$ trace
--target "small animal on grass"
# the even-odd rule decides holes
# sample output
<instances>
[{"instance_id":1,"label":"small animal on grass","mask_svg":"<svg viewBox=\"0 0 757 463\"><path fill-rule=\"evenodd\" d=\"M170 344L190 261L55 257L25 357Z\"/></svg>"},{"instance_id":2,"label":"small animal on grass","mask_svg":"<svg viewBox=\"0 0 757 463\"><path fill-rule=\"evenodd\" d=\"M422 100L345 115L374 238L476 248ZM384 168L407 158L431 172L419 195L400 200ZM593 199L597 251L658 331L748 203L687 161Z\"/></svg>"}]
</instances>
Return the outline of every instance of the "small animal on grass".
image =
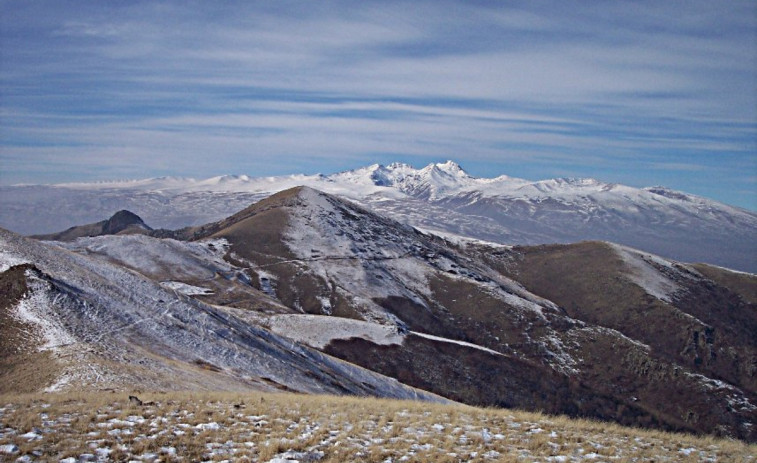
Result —
<instances>
[{"instance_id":1,"label":"small animal on grass","mask_svg":"<svg viewBox=\"0 0 757 463\"><path fill-rule=\"evenodd\" d=\"M155 402L151 401L147 402L144 402L141 400L136 396L131 395L128 397L131 404L138 406L154 406Z\"/></svg>"}]
</instances>

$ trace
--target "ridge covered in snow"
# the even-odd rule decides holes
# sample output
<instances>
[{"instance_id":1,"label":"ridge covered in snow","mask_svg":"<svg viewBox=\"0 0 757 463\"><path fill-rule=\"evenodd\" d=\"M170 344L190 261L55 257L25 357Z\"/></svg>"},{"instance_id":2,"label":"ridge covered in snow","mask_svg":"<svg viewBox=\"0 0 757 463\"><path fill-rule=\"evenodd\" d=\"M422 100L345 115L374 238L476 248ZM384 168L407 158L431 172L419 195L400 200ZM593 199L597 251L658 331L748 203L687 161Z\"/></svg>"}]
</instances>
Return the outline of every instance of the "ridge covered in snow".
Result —
<instances>
[{"instance_id":1,"label":"ridge covered in snow","mask_svg":"<svg viewBox=\"0 0 757 463\"><path fill-rule=\"evenodd\" d=\"M509 177L479 178L470 175L457 163L448 161L443 163L432 163L419 169L403 163L377 164L328 175L291 175L272 177L229 175L203 179L167 177L129 181L0 187L0 226L25 234L47 233L101 219L120 209L134 211L153 227L174 229L220 220L273 193L298 186L304 186L348 198L382 214L423 229L507 245L575 242L585 240L606 240L686 262L703 262L757 274L757 214L701 197L660 187L638 188L591 179L562 178L533 181ZM29 214L32 210L46 212Z\"/></svg>"}]
</instances>

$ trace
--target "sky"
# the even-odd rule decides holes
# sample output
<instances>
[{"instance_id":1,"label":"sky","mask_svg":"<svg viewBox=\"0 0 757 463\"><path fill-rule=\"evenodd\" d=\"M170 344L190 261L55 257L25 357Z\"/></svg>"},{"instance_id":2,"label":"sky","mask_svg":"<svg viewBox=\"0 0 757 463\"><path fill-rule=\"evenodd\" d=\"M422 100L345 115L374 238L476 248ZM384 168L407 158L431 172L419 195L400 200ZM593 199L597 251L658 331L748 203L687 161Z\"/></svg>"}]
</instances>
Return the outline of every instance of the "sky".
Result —
<instances>
[{"instance_id":1,"label":"sky","mask_svg":"<svg viewBox=\"0 0 757 463\"><path fill-rule=\"evenodd\" d=\"M752 0L630 1L386 1L70 1L0 0L0 185L183 176L202 178L225 174L266 175L332 173L377 163L404 162L417 166L453 159L475 177L504 175L535 180L558 177L588 177L640 187L662 185L757 211L757 2Z\"/></svg>"}]
</instances>

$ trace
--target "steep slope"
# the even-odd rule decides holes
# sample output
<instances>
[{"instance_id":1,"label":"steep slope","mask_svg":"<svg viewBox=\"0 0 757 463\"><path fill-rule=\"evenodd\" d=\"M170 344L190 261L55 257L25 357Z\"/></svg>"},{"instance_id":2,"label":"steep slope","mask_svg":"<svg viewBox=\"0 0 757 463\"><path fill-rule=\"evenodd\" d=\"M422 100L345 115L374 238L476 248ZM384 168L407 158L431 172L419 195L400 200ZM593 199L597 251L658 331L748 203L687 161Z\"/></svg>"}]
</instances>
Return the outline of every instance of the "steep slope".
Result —
<instances>
[{"instance_id":1,"label":"steep slope","mask_svg":"<svg viewBox=\"0 0 757 463\"><path fill-rule=\"evenodd\" d=\"M569 316L597 325L614 329L651 347L657 356L711 377L725 380L757 394L757 305L746 289L757 290L757 276L717 270L706 266L693 267L667 261L658 257L615 245L599 242L585 242L580 244L514 248L507 252L491 253L488 249L481 253L481 257L522 283L526 288L559 304ZM721 279L719 283L706 275L715 272L720 275L729 274L742 284Z\"/></svg>"},{"instance_id":2,"label":"steep slope","mask_svg":"<svg viewBox=\"0 0 757 463\"><path fill-rule=\"evenodd\" d=\"M177 233L195 240L222 239L228 242L227 260L250 275L252 284L299 314L281 314L258 321L278 333L418 387L467 403L533 409L613 420L626 424L729 435L754 441L757 404L755 385L755 309L737 286L714 281L693 268L623 247L601 243L546 247L459 247L371 212L355 204L306 187L283 191L225 220ZM740 286L754 287L750 280Z\"/></svg>"},{"instance_id":3,"label":"steep slope","mask_svg":"<svg viewBox=\"0 0 757 463\"><path fill-rule=\"evenodd\" d=\"M30 320L23 304L29 291L26 275L34 267L28 264L21 264L0 273L0 373L0 393L26 393L36 391L39 384L53 384L62 370L49 351L40 349L44 343L36 325Z\"/></svg>"},{"instance_id":4,"label":"steep slope","mask_svg":"<svg viewBox=\"0 0 757 463\"><path fill-rule=\"evenodd\" d=\"M32 334L4 338L3 350L16 349L14 364L3 364L2 383L25 379L16 366L26 360L51 362L61 371L50 378L29 377L30 380L47 380L33 384L36 389L46 386L48 390L91 388L194 390L287 390L315 393L353 394L440 400L432 396L299 345L239 319L232 310L213 307L182 295L137 273L111 263L24 238L0 228L0 264L2 288L9 296L9 303L3 304L3 319L13 319L16 326L3 325L3 334L23 330ZM35 354L40 351L47 353L47 358L39 359Z\"/></svg>"}]
</instances>

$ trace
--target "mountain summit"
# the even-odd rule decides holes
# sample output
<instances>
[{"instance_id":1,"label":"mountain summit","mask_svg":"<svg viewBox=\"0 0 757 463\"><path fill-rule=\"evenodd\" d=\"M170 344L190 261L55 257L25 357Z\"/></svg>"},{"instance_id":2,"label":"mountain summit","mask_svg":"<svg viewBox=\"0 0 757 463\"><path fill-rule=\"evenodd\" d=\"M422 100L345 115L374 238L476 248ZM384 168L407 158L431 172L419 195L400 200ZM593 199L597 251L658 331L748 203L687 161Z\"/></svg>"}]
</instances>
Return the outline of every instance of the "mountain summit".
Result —
<instances>
[{"instance_id":1,"label":"mountain summit","mask_svg":"<svg viewBox=\"0 0 757 463\"><path fill-rule=\"evenodd\" d=\"M71 241L81 237L89 237L106 235L127 234L144 234L149 233L152 229L137 215L127 210L120 210L114 214L107 220L85 225L75 226L61 232L43 235L38 235L32 236L37 239L60 241Z\"/></svg>"},{"instance_id":2,"label":"mountain summit","mask_svg":"<svg viewBox=\"0 0 757 463\"><path fill-rule=\"evenodd\" d=\"M150 230L150 229L138 215L126 210L122 210L117 212L102 225L102 234L117 234L131 229Z\"/></svg>"}]
</instances>

